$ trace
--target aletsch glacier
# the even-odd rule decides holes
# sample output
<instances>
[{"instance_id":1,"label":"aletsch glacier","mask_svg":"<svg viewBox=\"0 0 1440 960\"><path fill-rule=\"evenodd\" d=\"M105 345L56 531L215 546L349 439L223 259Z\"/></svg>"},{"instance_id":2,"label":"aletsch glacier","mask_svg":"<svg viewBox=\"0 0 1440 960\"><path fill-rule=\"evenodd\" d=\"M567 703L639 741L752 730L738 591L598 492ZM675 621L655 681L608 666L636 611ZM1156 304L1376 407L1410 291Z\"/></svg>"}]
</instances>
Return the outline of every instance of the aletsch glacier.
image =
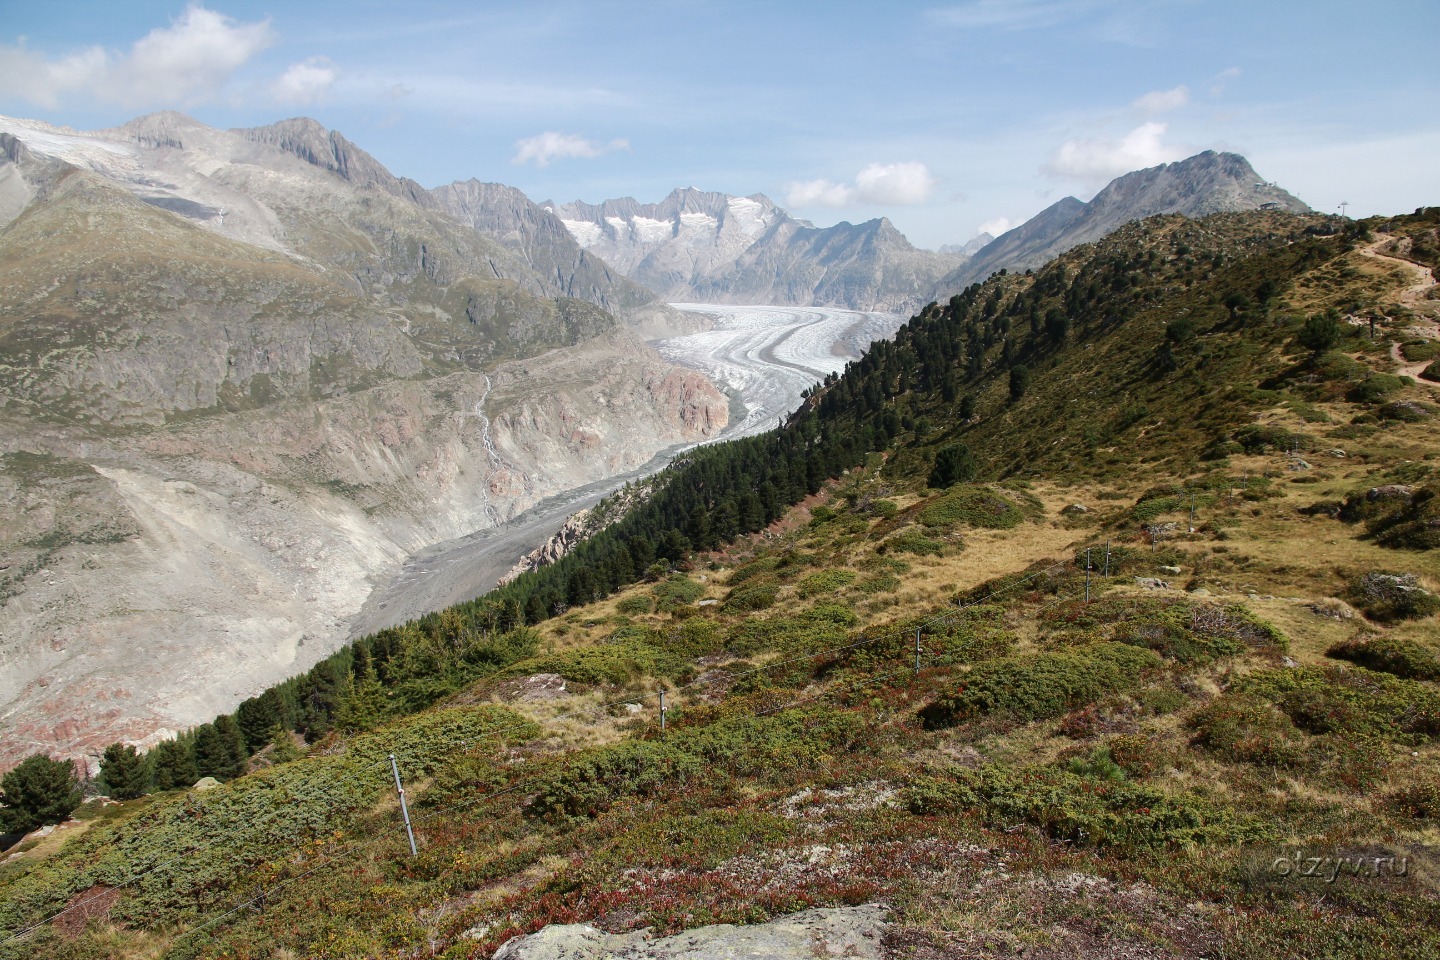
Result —
<instances>
[{"instance_id":1,"label":"aletsch glacier","mask_svg":"<svg viewBox=\"0 0 1440 960\"><path fill-rule=\"evenodd\" d=\"M896 314L817 307L749 306L678 303L674 307L711 318L714 326L708 331L650 342L666 360L699 370L724 387L742 412L713 442L748 436L770 429L802 403L802 392L860 355L873 341L891 338L906 318ZM487 593L514 563L553 534L571 514L588 507L626 483L648 476L692 444L665 452L643 468L555 496L507 522L429 548L411 558L388 584L379 585L350 624L352 637L417 617L435 608Z\"/></svg>"}]
</instances>

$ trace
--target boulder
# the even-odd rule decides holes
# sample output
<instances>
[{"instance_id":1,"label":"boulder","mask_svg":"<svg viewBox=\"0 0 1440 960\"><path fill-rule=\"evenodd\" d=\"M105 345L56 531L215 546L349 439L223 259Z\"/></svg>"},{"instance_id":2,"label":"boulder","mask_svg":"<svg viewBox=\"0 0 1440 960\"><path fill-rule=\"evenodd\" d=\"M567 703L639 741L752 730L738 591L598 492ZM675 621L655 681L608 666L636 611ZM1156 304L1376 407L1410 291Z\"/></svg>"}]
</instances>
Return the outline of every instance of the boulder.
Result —
<instances>
[{"instance_id":1,"label":"boulder","mask_svg":"<svg viewBox=\"0 0 1440 960\"><path fill-rule=\"evenodd\" d=\"M494 954L494 960L646 960L731 960L742 957L757 960L812 960L829 957L880 960L887 908L877 903L851 907L814 909L776 918L768 923L745 926L722 924L696 928L658 939L647 931L611 935L586 924L553 925L507 942Z\"/></svg>"},{"instance_id":2,"label":"boulder","mask_svg":"<svg viewBox=\"0 0 1440 960\"><path fill-rule=\"evenodd\" d=\"M1170 589L1170 585L1166 582L1157 578L1137 577L1135 581L1137 585L1147 589Z\"/></svg>"}]
</instances>

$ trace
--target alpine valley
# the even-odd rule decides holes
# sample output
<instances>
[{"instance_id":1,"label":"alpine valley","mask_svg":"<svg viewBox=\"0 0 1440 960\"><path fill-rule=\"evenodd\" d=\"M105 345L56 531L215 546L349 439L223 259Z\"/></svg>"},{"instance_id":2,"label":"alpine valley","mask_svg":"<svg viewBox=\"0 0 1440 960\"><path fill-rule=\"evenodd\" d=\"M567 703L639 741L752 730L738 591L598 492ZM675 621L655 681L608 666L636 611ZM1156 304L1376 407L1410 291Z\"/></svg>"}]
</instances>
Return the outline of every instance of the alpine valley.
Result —
<instances>
[{"instance_id":1,"label":"alpine valley","mask_svg":"<svg viewBox=\"0 0 1440 960\"><path fill-rule=\"evenodd\" d=\"M817 229L756 197L678 190L661 203L535 204L513 188L471 181L430 190L392 174L340 135L305 119L225 132L165 113L95 134L0 119L0 568L5 753L4 822L26 833L0 861L0 958L484 958L490 960L1037 957L1048 960L1440 956L1440 206L1358 220L1312 211L1232 154L1208 153L1120 177L1086 203L1069 197L1002 237L940 254L915 249L885 220ZM430 584L498 530L519 563L495 590L452 598ZM596 499L587 513L542 530L527 507ZM105 746L86 800L68 764L35 753L94 757Z\"/></svg>"}]
</instances>

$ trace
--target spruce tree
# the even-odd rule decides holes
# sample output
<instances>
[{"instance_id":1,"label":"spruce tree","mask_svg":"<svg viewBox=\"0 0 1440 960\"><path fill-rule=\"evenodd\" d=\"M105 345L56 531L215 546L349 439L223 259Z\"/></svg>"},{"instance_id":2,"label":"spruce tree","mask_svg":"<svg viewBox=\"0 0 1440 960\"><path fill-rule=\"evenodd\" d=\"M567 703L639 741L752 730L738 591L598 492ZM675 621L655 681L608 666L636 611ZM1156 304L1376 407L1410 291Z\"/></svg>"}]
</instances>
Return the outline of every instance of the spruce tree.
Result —
<instances>
[{"instance_id":1,"label":"spruce tree","mask_svg":"<svg viewBox=\"0 0 1440 960\"><path fill-rule=\"evenodd\" d=\"M176 739L160 743L151 751L152 773L156 789L165 790L187 788L195 783L200 776L196 766L192 745L188 740Z\"/></svg>"},{"instance_id":2,"label":"spruce tree","mask_svg":"<svg viewBox=\"0 0 1440 960\"><path fill-rule=\"evenodd\" d=\"M0 780L5 805L0 811L6 829L18 832L27 832L43 825L63 822L84 798L72 764L67 761L55 760L43 754L34 754L24 760Z\"/></svg>"},{"instance_id":3,"label":"spruce tree","mask_svg":"<svg viewBox=\"0 0 1440 960\"><path fill-rule=\"evenodd\" d=\"M134 746L117 742L107 747L104 752L100 769L100 777L108 795L115 800L132 800L144 795L149 789L149 772L144 758L140 756Z\"/></svg>"}]
</instances>

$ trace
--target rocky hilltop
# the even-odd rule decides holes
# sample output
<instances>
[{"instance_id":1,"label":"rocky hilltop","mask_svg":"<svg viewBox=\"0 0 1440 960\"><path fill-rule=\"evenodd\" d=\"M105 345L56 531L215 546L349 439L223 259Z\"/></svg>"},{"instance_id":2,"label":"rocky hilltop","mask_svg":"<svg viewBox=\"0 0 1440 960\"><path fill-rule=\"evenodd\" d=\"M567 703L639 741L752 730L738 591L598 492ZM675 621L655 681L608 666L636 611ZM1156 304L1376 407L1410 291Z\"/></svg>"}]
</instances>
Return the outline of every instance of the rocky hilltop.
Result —
<instances>
[{"instance_id":1,"label":"rocky hilltop","mask_svg":"<svg viewBox=\"0 0 1440 960\"><path fill-rule=\"evenodd\" d=\"M579 248L542 215L528 232L487 217L495 198L465 207L395 175L339 134L304 119L243 131L217 131L179 114L160 114L95 134L0 118L0 744L0 767L38 749L84 753L119 739L145 742L208 717L328 654L348 636L348 618L410 552L511 517L546 496L639 466L669 445L711 437L727 423L727 399L703 376L672 366L647 349L630 324L662 320L669 308Z\"/></svg>"},{"instance_id":2,"label":"rocky hilltop","mask_svg":"<svg viewBox=\"0 0 1440 960\"><path fill-rule=\"evenodd\" d=\"M1310 212L1310 208L1290 193L1262 179L1242 155L1207 151L1184 160L1128 173L1111 182L1087 203L1068 196L976 251L963 265L943 278L933 290L933 297L942 299L1000 269L1021 270L1037 268L1080 244L1097 241L1129 222L1160 214L1177 213L1193 219L1219 213L1274 209L1295 213Z\"/></svg>"},{"instance_id":3,"label":"rocky hilltop","mask_svg":"<svg viewBox=\"0 0 1440 960\"><path fill-rule=\"evenodd\" d=\"M671 302L834 306L860 310L905 311L921 305L921 297L942 275L964 261L962 256L918 250L886 219L821 228L796 219L761 194L739 197L687 188L673 191L661 204L642 204L628 197L593 205L577 201L561 205L547 201L543 206L557 215L579 244Z\"/></svg>"}]
</instances>

